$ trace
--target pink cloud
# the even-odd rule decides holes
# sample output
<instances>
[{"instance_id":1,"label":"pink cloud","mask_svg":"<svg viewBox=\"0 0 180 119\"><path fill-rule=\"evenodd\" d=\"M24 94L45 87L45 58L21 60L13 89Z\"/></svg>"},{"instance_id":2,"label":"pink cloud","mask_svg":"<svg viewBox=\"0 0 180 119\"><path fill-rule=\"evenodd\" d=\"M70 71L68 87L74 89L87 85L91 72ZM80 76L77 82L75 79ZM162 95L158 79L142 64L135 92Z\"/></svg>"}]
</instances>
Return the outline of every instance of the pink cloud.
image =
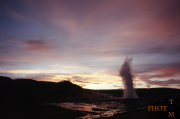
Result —
<instances>
[{"instance_id":1,"label":"pink cloud","mask_svg":"<svg viewBox=\"0 0 180 119\"><path fill-rule=\"evenodd\" d=\"M164 78L173 76L175 74L169 73L166 73L162 74L152 75L149 77L154 78Z\"/></svg>"},{"instance_id":2,"label":"pink cloud","mask_svg":"<svg viewBox=\"0 0 180 119\"><path fill-rule=\"evenodd\" d=\"M179 64L175 64L177 65L171 65L164 67L159 68L149 71L145 72L149 74L141 75L137 75L137 79L138 78L142 81L146 83L147 85L151 85L166 86L171 86L173 84L180 84L180 79L176 76L180 74L180 71ZM169 80L167 80L163 81L164 78L167 78L165 79L169 78ZM157 79L155 80L151 80L151 79L155 78ZM173 78L173 77L177 77L178 78Z\"/></svg>"},{"instance_id":3,"label":"pink cloud","mask_svg":"<svg viewBox=\"0 0 180 119\"><path fill-rule=\"evenodd\" d=\"M153 81L146 79L141 78L141 80L145 82L149 85L153 85L166 86L170 86L172 84L180 84L180 79L170 79L166 81Z\"/></svg>"},{"instance_id":4,"label":"pink cloud","mask_svg":"<svg viewBox=\"0 0 180 119\"><path fill-rule=\"evenodd\" d=\"M27 47L28 50L39 52L47 52L51 50L52 48L52 46L48 44L41 40L27 40L29 41L25 41L24 43Z\"/></svg>"},{"instance_id":5,"label":"pink cloud","mask_svg":"<svg viewBox=\"0 0 180 119\"><path fill-rule=\"evenodd\" d=\"M161 75L152 75L152 77L158 77L156 78L160 77L158 78L163 77L167 77L172 76L176 74L179 74L180 73L180 69L179 64L175 64L177 65L172 66L174 65L162 68L154 69L156 70L151 71L151 73L157 73Z\"/></svg>"}]
</instances>

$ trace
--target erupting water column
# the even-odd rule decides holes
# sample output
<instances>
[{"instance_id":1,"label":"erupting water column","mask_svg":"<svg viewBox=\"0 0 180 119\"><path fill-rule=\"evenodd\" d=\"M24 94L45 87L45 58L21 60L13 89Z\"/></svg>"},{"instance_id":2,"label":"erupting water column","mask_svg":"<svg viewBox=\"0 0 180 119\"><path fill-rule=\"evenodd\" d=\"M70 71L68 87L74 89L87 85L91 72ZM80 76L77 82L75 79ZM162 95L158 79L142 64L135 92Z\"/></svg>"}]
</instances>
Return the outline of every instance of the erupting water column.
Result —
<instances>
[{"instance_id":1,"label":"erupting water column","mask_svg":"<svg viewBox=\"0 0 180 119\"><path fill-rule=\"evenodd\" d=\"M132 83L133 79L132 80L133 75L131 73L131 66L132 58L128 59L127 57L126 59L120 70L119 74L122 78L122 81L124 85L124 93L123 97L124 99L131 98L138 98L136 94L135 90L133 86L133 81Z\"/></svg>"}]
</instances>

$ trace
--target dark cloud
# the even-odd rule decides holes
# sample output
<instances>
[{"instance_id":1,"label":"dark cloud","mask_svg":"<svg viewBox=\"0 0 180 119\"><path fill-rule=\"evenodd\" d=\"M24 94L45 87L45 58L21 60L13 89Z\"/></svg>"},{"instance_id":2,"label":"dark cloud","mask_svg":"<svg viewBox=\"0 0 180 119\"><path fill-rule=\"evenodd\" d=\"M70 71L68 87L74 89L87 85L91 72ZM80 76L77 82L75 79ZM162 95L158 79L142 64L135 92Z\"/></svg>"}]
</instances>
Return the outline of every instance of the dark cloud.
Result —
<instances>
[{"instance_id":1,"label":"dark cloud","mask_svg":"<svg viewBox=\"0 0 180 119\"><path fill-rule=\"evenodd\" d=\"M73 80L76 82L85 83L89 83L91 82L87 82L82 80Z\"/></svg>"},{"instance_id":2,"label":"dark cloud","mask_svg":"<svg viewBox=\"0 0 180 119\"><path fill-rule=\"evenodd\" d=\"M121 86L113 85L113 87L117 87L122 88L125 86Z\"/></svg>"},{"instance_id":3,"label":"dark cloud","mask_svg":"<svg viewBox=\"0 0 180 119\"><path fill-rule=\"evenodd\" d=\"M76 76L71 77L74 79L82 79L84 77Z\"/></svg>"},{"instance_id":4,"label":"dark cloud","mask_svg":"<svg viewBox=\"0 0 180 119\"><path fill-rule=\"evenodd\" d=\"M52 48L52 46L41 40L27 40L29 41L25 41L24 43L27 47L28 51L29 50L40 52L47 52L51 50Z\"/></svg>"},{"instance_id":5,"label":"dark cloud","mask_svg":"<svg viewBox=\"0 0 180 119\"><path fill-rule=\"evenodd\" d=\"M150 74L150 78L164 78L174 76L172 73L165 73L163 74L151 75Z\"/></svg>"},{"instance_id":6,"label":"dark cloud","mask_svg":"<svg viewBox=\"0 0 180 119\"><path fill-rule=\"evenodd\" d=\"M74 76L72 77L73 81L81 83L91 83L85 80L87 80L90 78L84 78L80 76Z\"/></svg>"},{"instance_id":7,"label":"dark cloud","mask_svg":"<svg viewBox=\"0 0 180 119\"><path fill-rule=\"evenodd\" d=\"M158 75L144 75L138 76L139 79L144 82L148 85L152 85L165 86L170 86L172 84L180 84L180 79L171 79L164 81L162 80L163 78L167 78L171 76L173 74L160 74ZM156 80L151 80L151 78L162 78L162 79Z\"/></svg>"},{"instance_id":8,"label":"dark cloud","mask_svg":"<svg viewBox=\"0 0 180 119\"><path fill-rule=\"evenodd\" d=\"M166 81L154 81L148 80L144 80L147 84L152 85L166 86L170 86L172 84L180 84L180 79L170 79Z\"/></svg>"}]
</instances>

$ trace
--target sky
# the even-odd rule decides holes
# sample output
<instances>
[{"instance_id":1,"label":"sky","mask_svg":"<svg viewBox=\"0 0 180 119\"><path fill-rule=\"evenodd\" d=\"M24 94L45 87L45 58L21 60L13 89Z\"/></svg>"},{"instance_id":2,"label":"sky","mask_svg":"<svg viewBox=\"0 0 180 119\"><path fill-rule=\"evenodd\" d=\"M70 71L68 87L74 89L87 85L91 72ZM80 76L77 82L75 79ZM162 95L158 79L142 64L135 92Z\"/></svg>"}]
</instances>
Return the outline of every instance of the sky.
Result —
<instances>
[{"instance_id":1,"label":"sky","mask_svg":"<svg viewBox=\"0 0 180 119\"><path fill-rule=\"evenodd\" d=\"M22 78L29 79L34 79L38 81L49 81L56 82L68 80L87 89L123 89L122 79L119 75L119 71L126 57L132 57L132 69L134 88L158 88L162 87L173 88L180 88L180 4L180 0L93 0L4 0L0 0L0 75L10 77L13 79Z\"/></svg>"}]
</instances>

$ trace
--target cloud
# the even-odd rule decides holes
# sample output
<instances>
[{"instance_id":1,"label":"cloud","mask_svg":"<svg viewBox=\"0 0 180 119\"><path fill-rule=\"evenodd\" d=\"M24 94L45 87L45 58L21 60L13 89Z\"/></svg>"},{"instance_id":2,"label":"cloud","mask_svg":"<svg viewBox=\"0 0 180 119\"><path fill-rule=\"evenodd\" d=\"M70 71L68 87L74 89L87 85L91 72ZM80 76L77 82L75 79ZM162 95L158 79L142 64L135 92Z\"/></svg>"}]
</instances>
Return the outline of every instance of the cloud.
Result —
<instances>
[{"instance_id":1,"label":"cloud","mask_svg":"<svg viewBox=\"0 0 180 119\"><path fill-rule=\"evenodd\" d=\"M175 63L171 64L165 64L160 67L157 67L157 68L150 71L148 73L154 74L155 72L155 75L151 75L148 77L153 78L163 78L170 77L180 74L180 64L178 63Z\"/></svg>"},{"instance_id":2,"label":"cloud","mask_svg":"<svg viewBox=\"0 0 180 119\"><path fill-rule=\"evenodd\" d=\"M180 83L180 79L178 78L180 74L179 62L175 62L177 63L163 64L159 65L153 64L151 65L156 65L156 67L152 68L149 70L147 70L143 72L136 72L135 74L135 78L139 79L144 82L148 85L152 85L165 86L171 86L173 84L178 84Z\"/></svg>"},{"instance_id":3,"label":"cloud","mask_svg":"<svg viewBox=\"0 0 180 119\"><path fill-rule=\"evenodd\" d=\"M0 61L0 66L3 67L11 66L16 64L17 63L13 63L6 61L2 60L2 57Z\"/></svg>"},{"instance_id":4,"label":"cloud","mask_svg":"<svg viewBox=\"0 0 180 119\"><path fill-rule=\"evenodd\" d=\"M173 76L173 74L171 73L166 73L162 74L152 75L150 75L150 78L164 78Z\"/></svg>"},{"instance_id":5,"label":"cloud","mask_svg":"<svg viewBox=\"0 0 180 119\"><path fill-rule=\"evenodd\" d=\"M29 41L25 41L24 43L27 47L28 50L39 52L49 52L52 48L52 46L41 40L27 40Z\"/></svg>"},{"instance_id":6,"label":"cloud","mask_svg":"<svg viewBox=\"0 0 180 119\"><path fill-rule=\"evenodd\" d=\"M123 88L124 86L113 85L113 87Z\"/></svg>"},{"instance_id":7,"label":"cloud","mask_svg":"<svg viewBox=\"0 0 180 119\"><path fill-rule=\"evenodd\" d=\"M39 73L43 71L38 70L36 70L32 69L34 70L30 69L3 69L5 70L1 69L0 68L0 72L7 73L15 73L13 74L23 73L21 74L26 73L24 74L30 73L34 74L35 73Z\"/></svg>"},{"instance_id":8,"label":"cloud","mask_svg":"<svg viewBox=\"0 0 180 119\"><path fill-rule=\"evenodd\" d=\"M170 79L166 81L155 81L147 80L143 80L149 85L153 85L166 86L171 86L171 84L180 84L180 79Z\"/></svg>"}]
</instances>

